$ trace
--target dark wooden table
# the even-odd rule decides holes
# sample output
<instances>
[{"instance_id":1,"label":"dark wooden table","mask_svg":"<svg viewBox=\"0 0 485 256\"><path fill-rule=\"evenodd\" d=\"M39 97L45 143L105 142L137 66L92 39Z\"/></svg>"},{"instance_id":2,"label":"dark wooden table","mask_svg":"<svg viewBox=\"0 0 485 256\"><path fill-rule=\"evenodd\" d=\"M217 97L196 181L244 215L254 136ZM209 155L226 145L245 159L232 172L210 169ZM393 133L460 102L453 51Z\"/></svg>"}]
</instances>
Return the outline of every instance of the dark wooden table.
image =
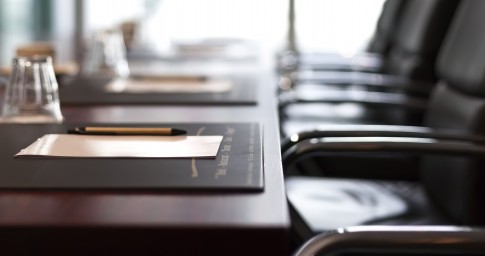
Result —
<instances>
[{"instance_id":1,"label":"dark wooden table","mask_svg":"<svg viewBox=\"0 0 485 256\"><path fill-rule=\"evenodd\" d=\"M48 191L0 191L0 238L4 255L50 254L55 255L231 255L289 255L289 223L279 149L279 137L275 98L275 81L269 70L256 68L259 82L258 104L246 106L91 106L63 106L62 110L67 122L121 122L128 123L207 122L211 123L226 122L260 122L263 126L263 148L265 189L260 193L227 192L223 193L140 192Z\"/></svg>"}]
</instances>

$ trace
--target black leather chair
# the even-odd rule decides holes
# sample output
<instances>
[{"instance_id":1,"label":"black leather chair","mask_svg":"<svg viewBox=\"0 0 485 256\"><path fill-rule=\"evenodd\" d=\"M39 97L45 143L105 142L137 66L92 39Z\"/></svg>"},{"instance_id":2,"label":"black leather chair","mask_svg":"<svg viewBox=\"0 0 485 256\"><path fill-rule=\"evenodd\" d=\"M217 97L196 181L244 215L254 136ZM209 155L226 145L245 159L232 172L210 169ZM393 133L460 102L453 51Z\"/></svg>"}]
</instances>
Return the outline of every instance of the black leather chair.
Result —
<instances>
[{"instance_id":1,"label":"black leather chair","mask_svg":"<svg viewBox=\"0 0 485 256\"><path fill-rule=\"evenodd\" d=\"M461 227L451 226L411 226L407 227L385 226L358 226L345 228L331 232L327 232L317 235L308 241L294 252L293 256L335 255L390 255L394 256L399 255L405 255L409 256L414 255L449 255L461 256L468 255L485 255L485 230L478 228Z\"/></svg>"},{"instance_id":2,"label":"black leather chair","mask_svg":"<svg viewBox=\"0 0 485 256\"><path fill-rule=\"evenodd\" d=\"M336 53L326 52L318 52L288 53L281 57L279 65L281 72L288 72L300 68L304 69L325 70L348 70L371 71L377 71L382 69L383 58L388 55L390 49L394 41L404 7L407 1L403 0L386 0L384 4L376 26L374 34L365 51L358 53L351 57L345 57Z\"/></svg>"},{"instance_id":3,"label":"black leather chair","mask_svg":"<svg viewBox=\"0 0 485 256\"><path fill-rule=\"evenodd\" d=\"M347 90L352 87L333 86L309 83L302 83L297 85L293 89L280 94L280 112L282 128L281 133L283 137L302 129L322 124L382 124L421 125L424 113L428 104L427 99L435 84L430 82L438 79L432 71L438 51L454 14L459 1L428 0L409 0L403 15L407 25L399 31L399 43L395 44L391 51L387 68L389 73L399 74L402 76L392 76L353 72L319 73L329 77L339 74L330 79L330 83L351 83L354 89L357 85L358 90ZM301 78L305 81L314 82L318 81L318 75L313 78ZM378 87L370 90L365 84L374 84ZM345 79L343 74L351 75ZM305 73L297 76L306 77ZM363 83L358 80L367 81ZM416 81L411 79L420 79Z\"/></svg>"},{"instance_id":4,"label":"black leather chair","mask_svg":"<svg viewBox=\"0 0 485 256\"><path fill-rule=\"evenodd\" d=\"M485 225L485 174L484 170L485 142L485 91L485 35L481 26L485 21L485 1L463 0L454 23L440 55L437 70L441 81L433 91L426 121L427 127L406 127L402 130L395 126L381 132L376 129L370 131L360 130L319 131L297 134L287 141L283 155L283 165L286 172L294 164L316 155L330 157L341 154L348 156L385 157L403 153L420 157L415 167L419 172L420 178L418 182L396 181L383 181L313 177L286 176L287 193L293 220L294 234L302 241L306 241L315 234L340 227L361 225ZM387 171L393 173L393 167L389 167Z\"/></svg>"}]
</instances>

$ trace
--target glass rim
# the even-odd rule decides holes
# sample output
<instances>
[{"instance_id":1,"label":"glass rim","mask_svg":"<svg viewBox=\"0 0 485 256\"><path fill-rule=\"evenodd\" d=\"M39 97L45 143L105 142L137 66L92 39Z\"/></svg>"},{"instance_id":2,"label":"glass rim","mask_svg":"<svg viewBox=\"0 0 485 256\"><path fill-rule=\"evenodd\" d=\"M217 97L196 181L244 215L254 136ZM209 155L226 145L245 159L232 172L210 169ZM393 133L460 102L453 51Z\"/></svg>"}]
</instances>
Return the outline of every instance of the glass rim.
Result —
<instances>
[{"instance_id":1,"label":"glass rim","mask_svg":"<svg viewBox=\"0 0 485 256\"><path fill-rule=\"evenodd\" d=\"M30 56L15 56L13 59L14 62L24 61L37 62L52 62L52 57L48 55L32 55Z\"/></svg>"}]
</instances>

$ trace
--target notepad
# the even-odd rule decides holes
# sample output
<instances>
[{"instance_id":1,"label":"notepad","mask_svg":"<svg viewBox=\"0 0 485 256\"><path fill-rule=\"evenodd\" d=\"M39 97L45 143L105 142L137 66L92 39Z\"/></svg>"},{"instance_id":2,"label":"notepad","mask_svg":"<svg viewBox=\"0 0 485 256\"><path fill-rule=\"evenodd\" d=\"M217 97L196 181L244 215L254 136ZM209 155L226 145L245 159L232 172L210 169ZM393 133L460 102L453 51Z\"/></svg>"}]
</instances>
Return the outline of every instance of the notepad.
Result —
<instances>
[{"instance_id":1,"label":"notepad","mask_svg":"<svg viewBox=\"0 0 485 256\"><path fill-rule=\"evenodd\" d=\"M231 90L232 86L232 81L225 79L215 80L209 79L206 80L202 79L173 79L169 78L167 79L153 78L147 77L149 78L141 78L121 80L114 80L107 84L106 89L108 92L117 93L223 93Z\"/></svg>"},{"instance_id":2,"label":"notepad","mask_svg":"<svg viewBox=\"0 0 485 256\"><path fill-rule=\"evenodd\" d=\"M93 135L55 134L47 134L38 139L29 146L18 153L14 157L60 157L83 158L215 158L222 140L223 136L115 136Z\"/></svg>"}]
</instances>

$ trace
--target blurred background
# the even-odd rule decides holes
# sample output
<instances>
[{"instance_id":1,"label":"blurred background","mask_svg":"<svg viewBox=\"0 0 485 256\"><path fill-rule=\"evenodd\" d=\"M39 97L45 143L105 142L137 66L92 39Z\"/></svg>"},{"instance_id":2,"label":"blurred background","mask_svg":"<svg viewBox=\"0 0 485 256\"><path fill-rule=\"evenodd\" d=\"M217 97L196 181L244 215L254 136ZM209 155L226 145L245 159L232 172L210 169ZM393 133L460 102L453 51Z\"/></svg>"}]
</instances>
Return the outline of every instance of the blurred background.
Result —
<instances>
[{"instance_id":1,"label":"blurred background","mask_svg":"<svg viewBox=\"0 0 485 256\"><path fill-rule=\"evenodd\" d=\"M272 54L284 47L288 28L288 0L107 0L0 0L0 64L4 66L9 64L18 46L38 41L49 42L55 46L57 60L61 62L81 61L86 45L87 40L95 30L125 26L125 30L134 30L129 46L133 49L150 49L150 51L163 54L172 51L178 43L195 41L203 39L245 40L254 43L265 53ZM311 50L333 50L345 55L349 55L363 48L372 35L378 15L382 7L384 0L295 0L295 25L298 47Z\"/></svg>"}]
</instances>

